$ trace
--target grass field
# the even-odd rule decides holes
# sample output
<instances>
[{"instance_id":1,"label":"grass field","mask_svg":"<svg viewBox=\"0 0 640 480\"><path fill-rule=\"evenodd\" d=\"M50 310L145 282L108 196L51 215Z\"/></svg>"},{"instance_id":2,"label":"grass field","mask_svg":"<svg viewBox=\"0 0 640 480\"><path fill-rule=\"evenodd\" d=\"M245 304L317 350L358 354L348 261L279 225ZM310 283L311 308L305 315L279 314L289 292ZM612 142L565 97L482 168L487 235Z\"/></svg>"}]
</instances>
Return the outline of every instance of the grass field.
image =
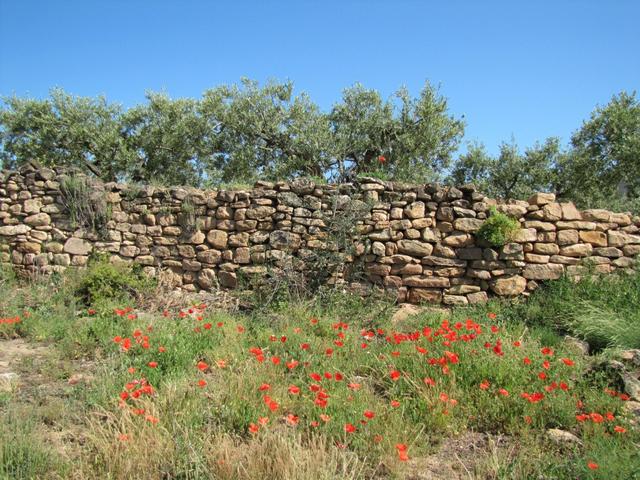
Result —
<instances>
[{"instance_id":1,"label":"grass field","mask_svg":"<svg viewBox=\"0 0 640 480\"><path fill-rule=\"evenodd\" d=\"M272 479L345 478L591 478L624 479L640 478L639 430L630 399L609 369L596 367L618 357L622 348L640 348L640 274L597 280L587 279L577 285L565 280L549 285L526 302L492 302L482 307L448 310L428 309L399 320L391 319L397 307L384 296L363 299L336 291L322 291L307 299L286 299L275 306L242 312L188 299L177 300L123 269L104 274L105 265L93 268L112 284L97 283L95 270L21 284L5 271L0 279L3 296L0 306L0 371L5 373L0 392L0 478ZM594 352L587 356L563 336L568 333L588 341ZM549 429L563 430L561 440L552 438Z\"/></svg>"}]
</instances>

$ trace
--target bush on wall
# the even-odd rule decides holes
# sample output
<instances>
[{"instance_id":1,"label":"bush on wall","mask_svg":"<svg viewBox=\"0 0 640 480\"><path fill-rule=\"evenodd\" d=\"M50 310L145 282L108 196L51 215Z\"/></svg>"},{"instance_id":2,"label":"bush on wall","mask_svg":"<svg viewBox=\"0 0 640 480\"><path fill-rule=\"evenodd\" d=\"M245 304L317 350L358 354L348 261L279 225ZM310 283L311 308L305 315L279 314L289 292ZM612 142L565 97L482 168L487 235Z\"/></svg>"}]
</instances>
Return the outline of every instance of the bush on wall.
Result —
<instances>
[{"instance_id":1,"label":"bush on wall","mask_svg":"<svg viewBox=\"0 0 640 480\"><path fill-rule=\"evenodd\" d=\"M520 224L518 220L511 217L503 213L497 211L495 207L490 208L490 216L482 225L477 234L478 238L496 247L500 247L512 241L520 228Z\"/></svg>"}]
</instances>

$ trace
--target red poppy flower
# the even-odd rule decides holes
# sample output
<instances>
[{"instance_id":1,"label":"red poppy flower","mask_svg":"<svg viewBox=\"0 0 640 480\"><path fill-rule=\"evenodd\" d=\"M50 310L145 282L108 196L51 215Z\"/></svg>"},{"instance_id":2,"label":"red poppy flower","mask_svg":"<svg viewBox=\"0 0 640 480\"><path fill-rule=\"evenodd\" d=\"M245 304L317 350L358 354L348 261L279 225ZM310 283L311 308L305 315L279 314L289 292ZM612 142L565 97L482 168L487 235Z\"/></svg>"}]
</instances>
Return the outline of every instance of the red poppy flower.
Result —
<instances>
[{"instance_id":1,"label":"red poppy flower","mask_svg":"<svg viewBox=\"0 0 640 480\"><path fill-rule=\"evenodd\" d=\"M152 368L156 368L158 365L158 363L154 361L150 361L148 364L149 367Z\"/></svg>"},{"instance_id":2,"label":"red poppy flower","mask_svg":"<svg viewBox=\"0 0 640 480\"><path fill-rule=\"evenodd\" d=\"M599 467L600 466L596 463L592 461L589 461L587 465L589 469L594 470L598 469Z\"/></svg>"},{"instance_id":3,"label":"red poppy flower","mask_svg":"<svg viewBox=\"0 0 640 480\"><path fill-rule=\"evenodd\" d=\"M296 360L291 360L293 361L286 362L286 367L290 370L291 370L296 367L300 363Z\"/></svg>"},{"instance_id":4,"label":"red poppy flower","mask_svg":"<svg viewBox=\"0 0 640 480\"><path fill-rule=\"evenodd\" d=\"M371 419L373 419L375 417L375 413L374 412L369 410L365 410L363 414L366 418Z\"/></svg>"},{"instance_id":5,"label":"red poppy flower","mask_svg":"<svg viewBox=\"0 0 640 480\"><path fill-rule=\"evenodd\" d=\"M270 389L272 387L269 384L263 383L259 388L260 391L266 391Z\"/></svg>"},{"instance_id":6,"label":"red poppy flower","mask_svg":"<svg viewBox=\"0 0 640 480\"><path fill-rule=\"evenodd\" d=\"M564 364L568 366L573 366L574 364L574 363L571 359L565 358L563 358L561 359Z\"/></svg>"},{"instance_id":7,"label":"red poppy flower","mask_svg":"<svg viewBox=\"0 0 640 480\"><path fill-rule=\"evenodd\" d=\"M197 368L201 371L206 371L209 367L209 365L203 361L199 361L197 364Z\"/></svg>"},{"instance_id":8,"label":"red poppy flower","mask_svg":"<svg viewBox=\"0 0 640 480\"><path fill-rule=\"evenodd\" d=\"M328 415L324 414L320 414L320 418L322 421L326 423L329 422L329 421L331 417Z\"/></svg>"},{"instance_id":9,"label":"red poppy flower","mask_svg":"<svg viewBox=\"0 0 640 480\"><path fill-rule=\"evenodd\" d=\"M291 413L286 416L286 421L288 425L293 426L297 425L299 422L299 417Z\"/></svg>"},{"instance_id":10,"label":"red poppy flower","mask_svg":"<svg viewBox=\"0 0 640 480\"><path fill-rule=\"evenodd\" d=\"M259 425L252 423L250 423L248 431L253 434L257 434L259 431Z\"/></svg>"},{"instance_id":11,"label":"red poppy flower","mask_svg":"<svg viewBox=\"0 0 640 480\"><path fill-rule=\"evenodd\" d=\"M294 385L290 385L292 386L289 386L288 391L290 394L296 395L300 393L300 388Z\"/></svg>"},{"instance_id":12,"label":"red poppy flower","mask_svg":"<svg viewBox=\"0 0 640 480\"><path fill-rule=\"evenodd\" d=\"M378 158L378 162L381 164L384 164L386 162L386 158L382 155L381 154Z\"/></svg>"},{"instance_id":13,"label":"red poppy flower","mask_svg":"<svg viewBox=\"0 0 640 480\"><path fill-rule=\"evenodd\" d=\"M506 389L502 388L498 390L498 393L503 396L509 396L509 392Z\"/></svg>"},{"instance_id":14,"label":"red poppy flower","mask_svg":"<svg viewBox=\"0 0 640 480\"><path fill-rule=\"evenodd\" d=\"M344 429L346 433L352 433L356 431L357 430L355 426L353 424L349 423L347 423L346 425L345 423Z\"/></svg>"},{"instance_id":15,"label":"red poppy flower","mask_svg":"<svg viewBox=\"0 0 640 480\"><path fill-rule=\"evenodd\" d=\"M544 347L541 349L541 353L544 355L547 355L552 356L554 352L553 351L550 347Z\"/></svg>"},{"instance_id":16,"label":"red poppy flower","mask_svg":"<svg viewBox=\"0 0 640 480\"><path fill-rule=\"evenodd\" d=\"M436 385L436 381L433 379L429 377L425 377L427 378L424 378L424 383L429 386L434 386Z\"/></svg>"},{"instance_id":17,"label":"red poppy flower","mask_svg":"<svg viewBox=\"0 0 640 480\"><path fill-rule=\"evenodd\" d=\"M390 372L391 379L394 381L396 381L400 378L401 374L399 371L395 370L394 370Z\"/></svg>"},{"instance_id":18,"label":"red poppy flower","mask_svg":"<svg viewBox=\"0 0 640 480\"><path fill-rule=\"evenodd\" d=\"M400 402L396 400L391 400L390 405L395 408L400 406Z\"/></svg>"},{"instance_id":19,"label":"red poppy flower","mask_svg":"<svg viewBox=\"0 0 640 480\"><path fill-rule=\"evenodd\" d=\"M620 426L615 426L614 429L615 432L620 433L625 433L626 431L626 429L624 427Z\"/></svg>"},{"instance_id":20,"label":"red poppy flower","mask_svg":"<svg viewBox=\"0 0 640 480\"><path fill-rule=\"evenodd\" d=\"M486 390L490 387L490 383L486 380L485 380L479 385L480 389L485 390Z\"/></svg>"},{"instance_id":21,"label":"red poppy flower","mask_svg":"<svg viewBox=\"0 0 640 480\"><path fill-rule=\"evenodd\" d=\"M206 380L202 379L198 381L198 386L202 388L206 386L207 384Z\"/></svg>"},{"instance_id":22,"label":"red poppy flower","mask_svg":"<svg viewBox=\"0 0 640 480\"><path fill-rule=\"evenodd\" d=\"M407 448L408 448L406 444L402 444L398 443L400 444L396 444L395 448L396 448L398 455L400 461L407 461L409 458L407 452Z\"/></svg>"}]
</instances>

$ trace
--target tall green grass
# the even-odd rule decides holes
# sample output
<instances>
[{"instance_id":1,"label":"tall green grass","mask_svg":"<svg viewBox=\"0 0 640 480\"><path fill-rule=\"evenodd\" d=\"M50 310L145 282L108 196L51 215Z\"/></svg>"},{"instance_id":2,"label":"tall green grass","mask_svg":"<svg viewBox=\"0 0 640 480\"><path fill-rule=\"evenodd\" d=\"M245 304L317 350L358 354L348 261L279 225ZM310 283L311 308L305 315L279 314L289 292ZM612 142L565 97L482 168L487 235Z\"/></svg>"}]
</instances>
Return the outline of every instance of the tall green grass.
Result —
<instances>
[{"instance_id":1,"label":"tall green grass","mask_svg":"<svg viewBox=\"0 0 640 480\"><path fill-rule=\"evenodd\" d=\"M525 301L519 301L507 306L502 313L511 320L523 321L532 326L545 326L550 327L562 333L573 335L588 342L592 348L598 350L608 347L631 348L640 348L640 271L631 273L621 273L613 275L586 275L577 283L566 277L545 284Z\"/></svg>"}]
</instances>

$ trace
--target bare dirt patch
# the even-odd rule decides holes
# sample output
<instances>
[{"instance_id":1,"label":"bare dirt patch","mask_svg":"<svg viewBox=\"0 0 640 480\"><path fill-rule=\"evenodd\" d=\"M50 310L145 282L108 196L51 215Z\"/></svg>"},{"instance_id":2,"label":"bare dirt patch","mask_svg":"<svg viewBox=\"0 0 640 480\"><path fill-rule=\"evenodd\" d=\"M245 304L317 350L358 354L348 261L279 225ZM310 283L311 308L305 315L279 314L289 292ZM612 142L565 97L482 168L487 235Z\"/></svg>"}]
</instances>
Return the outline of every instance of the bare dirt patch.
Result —
<instances>
[{"instance_id":1,"label":"bare dirt patch","mask_svg":"<svg viewBox=\"0 0 640 480\"><path fill-rule=\"evenodd\" d=\"M475 432L467 432L457 437L449 438L444 440L436 453L425 457L410 459L408 467L407 480L458 480L478 478L477 473L497 451L506 449L510 438L503 436L498 436Z\"/></svg>"},{"instance_id":2,"label":"bare dirt patch","mask_svg":"<svg viewBox=\"0 0 640 480\"><path fill-rule=\"evenodd\" d=\"M6 391L19 385L23 377L20 373L25 362L30 363L33 359L47 355L47 347L45 346L28 343L22 339L11 339L9 340L0 340L0 391Z\"/></svg>"}]
</instances>

